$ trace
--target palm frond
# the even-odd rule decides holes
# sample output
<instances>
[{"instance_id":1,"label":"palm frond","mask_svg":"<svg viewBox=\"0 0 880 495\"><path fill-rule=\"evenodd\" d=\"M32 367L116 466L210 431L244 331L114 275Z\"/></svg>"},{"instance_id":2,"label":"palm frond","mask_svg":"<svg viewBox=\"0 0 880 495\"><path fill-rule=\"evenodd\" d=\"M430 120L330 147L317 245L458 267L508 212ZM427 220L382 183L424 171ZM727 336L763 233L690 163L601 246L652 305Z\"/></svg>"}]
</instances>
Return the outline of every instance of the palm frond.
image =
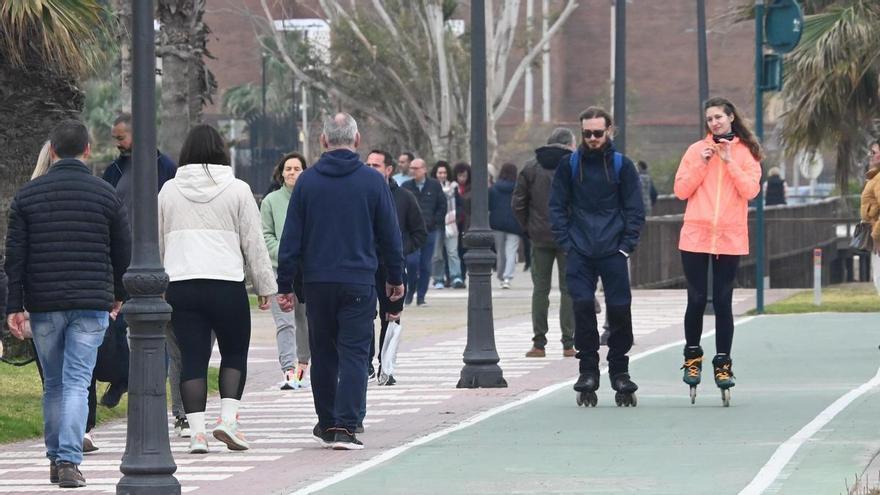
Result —
<instances>
[{"instance_id":1,"label":"palm frond","mask_svg":"<svg viewBox=\"0 0 880 495\"><path fill-rule=\"evenodd\" d=\"M106 12L99 0L4 0L0 5L0 55L8 59L14 66L26 66L34 55L38 56L47 70L57 70L71 74L82 74L93 67L98 54L97 49L99 36L106 32L105 17Z\"/></svg>"}]
</instances>

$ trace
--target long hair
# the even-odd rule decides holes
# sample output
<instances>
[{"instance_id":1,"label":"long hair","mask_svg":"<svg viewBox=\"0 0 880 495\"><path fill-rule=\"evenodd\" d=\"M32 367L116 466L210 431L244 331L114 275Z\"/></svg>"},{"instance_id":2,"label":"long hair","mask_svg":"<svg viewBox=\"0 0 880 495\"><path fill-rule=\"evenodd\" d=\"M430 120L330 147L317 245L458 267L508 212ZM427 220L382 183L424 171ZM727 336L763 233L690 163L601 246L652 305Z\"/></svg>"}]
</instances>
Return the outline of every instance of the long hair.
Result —
<instances>
[{"instance_id":1,"label":"long hair","mask_svg":"<svg viewBox=\"0 0 880 495\"><path fill-rule=\"evenodd\" d=\"M727 99L720 97L714 97L706 100L703 107L704 112L712 107L720 107L729 116L733 116L732 130L736 136L746 144L755 160L760 161L764 158L763 151L761 145L746 122L741 116L734 105ZM707 133L711 133L708 124L704 120L704 126Z\"/></svg>"},{"instance_id":2,"label":"long hair","mask_svg":"<svg viewBox=\"0 0 880 495\"><path fill-rule=\"evenodd\" d=\"M32 180L46 174L51 164L50 147L51 146L50 141L47 140L44 144L40 152L34 169L30 179Z\"/></svg>"},{"instance_id":3,"label":"long hair","mask_svg":"<svg viewBox=\"0 0 880 495\"><path fill-rule=\"evenodd\" d=\"M458 175L463 172L467 172L468 176L466 182L463 184L459 183L459 186L463 187L465 190L469 190L471 188L472 176L471 166L464 162L458 162L453 168L453 177L449 179L458 182Z\"/></svg>"},{"instance_id":4,"label":"long hair","mask_svg":"<svg viewBox=\"0 0 880 495\"><path fill-rule=\"evenodd\" d=\"M282 175L284 168L286 162L291 159L298 159L302 165L303 172L308 166L306 158L299 152L294 151L288 153L281 157L274 167L272 177L273 181L282 187L284 182Z\"/></svg>"},{"instance_id":5,"label":"long hair","mask_svg":"<svg viewBox=\"0 0 880 495\"><path fill-rule=\"evenodd\" d=\"M444 160L438 160L432 168L430 175L431 178L437 179L437 173L440 168L445 168L447 175L447 182L454 182L455 178L453 175L452 170L448 162Z\"/></svg>"},{"instance_id":6,"label":"long hair","mask_svg":"<svg viewBox=\"0 0 880 495\"><path fill-rule=\"evenodd\" d=\"M205 124L201 124L192 128L188 134L182 146L179 158L179 163L181 166L191 164L203 164L206 168L209 164L229 166L231 163L229 154L227 150L226 144L219 132L212 126Z\"/></svg>"}]
</instances>

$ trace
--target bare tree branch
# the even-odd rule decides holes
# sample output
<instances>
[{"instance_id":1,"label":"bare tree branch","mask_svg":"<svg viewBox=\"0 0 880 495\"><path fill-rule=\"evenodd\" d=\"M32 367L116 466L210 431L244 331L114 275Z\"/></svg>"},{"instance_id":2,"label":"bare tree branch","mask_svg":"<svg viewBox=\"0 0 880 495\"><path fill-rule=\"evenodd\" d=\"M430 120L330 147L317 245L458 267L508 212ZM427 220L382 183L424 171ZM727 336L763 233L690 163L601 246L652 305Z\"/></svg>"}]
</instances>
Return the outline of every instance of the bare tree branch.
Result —
<instances>
[{"instance_id":1,"label":"bare tree branch","mask_svg":"<svg viewBox=\"0 0 880 495\"><path fill-rule=\"evenodd\" d=\"M520 81L524 75L526 69L541 52L578 6L577 0L568 0L563 10L544 35L522 59L513 73L499 102L493 108L493 113L498 116L503 115L507 108Z\"/></svg>"}]
</instances>

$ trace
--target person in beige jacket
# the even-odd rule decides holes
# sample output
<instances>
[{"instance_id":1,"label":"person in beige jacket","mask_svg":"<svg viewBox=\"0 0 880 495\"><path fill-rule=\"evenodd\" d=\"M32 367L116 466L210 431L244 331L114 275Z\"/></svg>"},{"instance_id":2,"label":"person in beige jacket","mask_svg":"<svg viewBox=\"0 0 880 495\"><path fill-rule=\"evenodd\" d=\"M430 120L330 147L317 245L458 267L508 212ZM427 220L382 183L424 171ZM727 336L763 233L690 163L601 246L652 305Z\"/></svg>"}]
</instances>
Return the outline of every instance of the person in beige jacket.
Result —
<instances>
[{"instance_id":1,"label":"person in beige jacket","mask_svg":"<svg viewBox=\"0 0 880 495\"><path fill-rule=\"evenodd\" d=\"M225 143L217 130L207 125L199 125L191 130L183 145L176 177L165 184L159 195L160 256L170 281L165 298L172 308L171 322L182 356L180 389L187 418L191 428L190 453L208 453L205 420L208 363L211 355L211 332L216 335L221 357L219 380L221 415L212 434L231 450L247 450L249 445L238 427L238 410L246 379L247 359L251 329L249 302L245 284L245 273L247 269L262 310L269 309L269 297L278 292L270 257L262 236L260 214L249 186L234 177Z\"/></svg>"},{"instance_id":2,"label":"person in beige jacket","mask_svg":"<svg viewBox=\"0 0 880 495\"><path fill-rule=\"evenodd\" d=\"M872 143L870 148L871 152L869 168L866 174L866 182L861 195L860 215L862 221L870 223L872 227L872 236L874 247L871 257L871 261L874 285L880 294L880 140Z\"/></svg>"}]
</instances>

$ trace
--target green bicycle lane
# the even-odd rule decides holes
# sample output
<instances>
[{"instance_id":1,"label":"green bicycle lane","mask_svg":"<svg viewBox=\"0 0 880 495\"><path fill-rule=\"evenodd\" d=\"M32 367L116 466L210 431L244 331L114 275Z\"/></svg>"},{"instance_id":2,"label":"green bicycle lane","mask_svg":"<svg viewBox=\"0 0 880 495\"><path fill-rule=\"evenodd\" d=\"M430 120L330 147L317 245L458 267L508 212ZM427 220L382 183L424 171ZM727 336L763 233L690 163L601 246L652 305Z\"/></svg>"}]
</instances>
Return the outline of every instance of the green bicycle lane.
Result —
<instances>
[{"instance_id":1,"label":"green bicycle lane","mask_svg":"<svg viewBox=\"0 0 880 495\"><path fill-rule=\"evenodd\" d=\"M734 348L734 370L738 379L729 409L721 407L720 394L706 371L694 406L690 404L687 386L680 382L681 347L677 346L632 361L631 375L640 386L638 408L615 407L612 392L604 375L597 408L576 407L574 392L567 386L468 427L413 447L396 457L328 487L317 493L446 494L471 493L639 493L662 494L695 493L736 494L752 481L779 446L845 394L872 379L877 374L880 315L848 314L816 314L756 318L738 325ZM860 473L880 444L875 422L880 396L874 388L858 398L802 445L765 493L839 493ZM707 356L715 349L713 336L703 339Z\"/></svg>"}]
</instances>

